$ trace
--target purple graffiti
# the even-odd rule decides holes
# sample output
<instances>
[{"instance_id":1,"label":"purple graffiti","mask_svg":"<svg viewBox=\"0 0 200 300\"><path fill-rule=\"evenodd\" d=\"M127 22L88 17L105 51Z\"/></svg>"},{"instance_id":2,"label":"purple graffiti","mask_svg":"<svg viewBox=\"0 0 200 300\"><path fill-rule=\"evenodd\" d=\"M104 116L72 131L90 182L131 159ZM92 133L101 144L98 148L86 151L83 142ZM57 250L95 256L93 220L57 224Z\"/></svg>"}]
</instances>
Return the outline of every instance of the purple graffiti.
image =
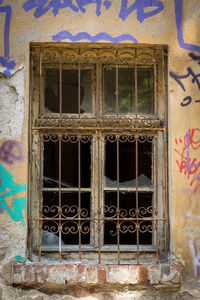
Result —
<instances>
[{"instance_id":1,"label":"purple graffiti","mask_svg":"<svg viewBox=\"0 0 200 300\"><path fill-rule=\"evenodd\" d=\"M59 42L63 41L65 39L69 39L74 42L84 39L86 39L92 42L96 42L100 40L104 40L113 42L114 43L118 43L127 40L131 41L134 43L138 43L136 39L132 36L128 34L124 34L117 37L113 37L108 34L104 32L102 32L96 35L92 36L89 34L85 32L81 32L73 36L69 31L63 31L53 36L52 40Z\"/></svg>"},{"instance_id":2,"label":"purple graffiti","mask_svg":"<svg viewBox=\"0 0 200 300\"><path fill-rule=\"evenodd\" d=\"M181 81L184 79L191 77L192 84L196 84L199 90L200 90L200 83L199 76L200 78L200 73L196 74L192 69L191 67L187 67L187 73L184 75L180 75L173 73L175 72L170 72L170 76L175 80L184 92L186 91L185 88L184 83ZM181 103L181 106L185 106L189 105L192 101L192 97L190 96L186 96ZM193 53L189 53L189 55L192 59L200 64L200 57L196 55ZM197 100L194 101L197 103L199 103L200 101L198 98Z\"/></svg>"},{"instance_id":3,"label":"purple graffiti","mask_svg":"<svg viewBox=\"0 0 200 300\"><path fill-rule=\"evenodd\" d=\"M0 148L0 160L6 163L11 164L16 160L21 160L22 156L22 152L20 144L16 141L8 140L3 143Z\"/></svg>"},{"instance_id":4,"label":"purple graffiti","mask_svg":"<svg viewBox=\"0 0 200 300\"><path fill-rule=\"evenodd\" d=\"M192 51L196 51L200 52L200 46L195 45L186 43L185 44L183 35L182 20L182 16L183 4L183 0L175 0L175 16L176 20L177 34L179 44L181 48Z\"/></svg>"},{"instance_id":5,"label":"purple graffiti","mask_svg":"<svg viewBox=\"0 0 200 300\"><path fill-rule=\"evenodd\" d=\"M54 17L58 14L59 10L65 8L69 8L76 13L80 11L80 12L85 13L86 11L86 6L90 4L96 4L96 15L99 17L101 14L101 10L102 2L107 10L111 7L112 3L108 0L103 1L101 0L76 0L76 5L72 3L72 0L50 0L52 1L44 0L28 0L23 6L24 10L27 12L35 8L34 17L39 18L49 11L52 10ZM119 17L124 21L133 11L137 10L137 20L141 23L147 18L151 17L161 12L164 8L164 4L159 0L135 0L135 3L128 7L128 0L121 0L121 6L119 14ZM152 7L153 9L150 11L144 12L144 10Z\"/></svg>"},{"instance_id":6,"label":"purple graffiti","mask_svg":"<svg viewBox=\"0 0 200 300\"><path fill-rule=\"evenodd\" d=\"M0 63L5 69L4 74L8 76L11 76L10 70L11 70L15 67L16 63L12 60L11 61L9 60L10 54L9 36L10 30L10 24L12 12L12 10L11 6L7 5L7 6L0 7L0 13L6 14L4 29L4 54L3 58L1 55L0 59ZM0 0L0 5L2 4L3 0Z\"/></svg>"},{"instance_id":7,"label":"purple graffiti","mask_svg":"<svg viewBox=\"0 0 200 300\"><path fill-rule=\"evenodd\" d=\"M190 247L191 253L193 257L194 268L195 272L195 276L200 276L200 253L198 253L197 249L197 245L196 241L192 241L192 244L191 242Z\"/></svg>"},{"instance_id":8,"label":"purple graffiti","mask_svg":"<svg viewBox=\"0 0 200 300\"><path fill-rule=\"evenodd\" d=\"M100 17L101 11L102 0L76 0L76 2L77 6L72 3L72 0L62 0L64 1L58 0L51 0L50 2L47 0L28 0L23 6L23 7L26 12L34 8L36 8L34 15L37 18L39 18L52 9L52 11L55 17L58 14L59 10L65 8L69 8L75 12L77 13L80 10L83 14L86 11L85 6L89 4L96 4L96 15ZM107 0L103 3L107 10L111 6L111 2Z\"/></svg>"},{"instance_id":9,"label":"purple graffiti","mask_svg":"<svg viewBox=\"0 0 200 300\"><path fill-rule=\"evenodd\" d=\"M128 0L122 0L121 3L121 9L119 15L119 16L123 21L135 10L137 10L137 19L141 24L144 20L145 19L151 17L159 13L164 9L164 5L161 1L153 0L135 0L135 3L127 7L128 3ZM144 12L144 9L150 7L157 7L156 9L146 12Z\"/></svg>"}]
</instances>

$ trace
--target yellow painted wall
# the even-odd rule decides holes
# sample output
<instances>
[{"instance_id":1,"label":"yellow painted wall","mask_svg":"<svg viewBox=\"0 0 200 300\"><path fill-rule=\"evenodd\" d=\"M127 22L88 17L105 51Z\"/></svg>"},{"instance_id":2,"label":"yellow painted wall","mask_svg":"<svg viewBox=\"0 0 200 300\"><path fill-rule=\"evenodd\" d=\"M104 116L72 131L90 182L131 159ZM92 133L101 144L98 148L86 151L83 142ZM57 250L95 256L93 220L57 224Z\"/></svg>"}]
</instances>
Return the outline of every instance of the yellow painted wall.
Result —
<instances>
[{"instance_id":1,"label":"yellow painted wall","mask_svg":"<svg viewBox=\"0 0 200 300\"><path fill-rule=\"evenodd\" d=\"M47 1L49 6L42 9L38 6L42 1L5 0L0 2L0 97L0 177L1 181L0 192L0 226L1 230L0 241L0 257L2 265L16 255L26 256L26 214L25 204L28 200L27 187L23 187L28 181L28 117L29 95L29 42L51 42L55 40L56 35L62 31L66 31L68 36L63 42L77 41L82 42L116 42L121 41L129 43L136 41L140 44L165 44L169 45L168 62L168 85L169 161L168 169L169 175L169 207L171 238L171 251L184 265L184 276L198 279L197 258L200 253L200 126L200 69L200 35L199 31L200 9L200 0L174 0L146 1L147 4L145 8L143 1L112 0L108 1L98 0L79 7L78 0L67 1L73 8L68 7L53 9L50 3L56 3L56 1ZM13 181L18 184L18 191L9 197L2 194L7 192L2 182L7 184L7 188L12 188ZM21 203L17 204L13 210L12 200L21 197ZM176 75L183 75L179 82L174 79ZM5 201L12 211L5 208ZM194 253L194 244L197 248L197 254ZM97 1L100 5L98 10Z\"/></svg>"}]
</instances>

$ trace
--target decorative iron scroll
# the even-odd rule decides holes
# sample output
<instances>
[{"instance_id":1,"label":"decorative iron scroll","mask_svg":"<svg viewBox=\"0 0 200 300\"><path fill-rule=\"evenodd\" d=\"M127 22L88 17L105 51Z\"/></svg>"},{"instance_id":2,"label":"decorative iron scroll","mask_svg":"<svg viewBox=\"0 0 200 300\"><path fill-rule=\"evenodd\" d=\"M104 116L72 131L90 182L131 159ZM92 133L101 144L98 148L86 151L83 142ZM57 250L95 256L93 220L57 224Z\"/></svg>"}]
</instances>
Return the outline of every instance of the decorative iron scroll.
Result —
<instances>
[{"instance_id":1,"label":"decorative iron scroll","mask_svg":"<svg viewBox=\"0 0 200 300\"><path fill-rule=\"evenodd\" d=\"M45 47L40 46L40 50L37 49L37 46L33 47L33 51L32 52L35 57L39 56L44 63L58 63L62 60L62 63L73 63L87 64L91 63L108 64L116 64L120 65L127 64L136 65L143 66L141 65L149 66L153 66L153 64L161 59L161 49L152 49L149 47L141 49L137 49L137 47L128 45L128 43L126 47L118 45L115 47L98 46L90 48L78 45L74 46L73 47L73 43L71 46L67 45L67 46L61 48L57 46Z\"/></svg>"},{"instance_id":2,"label":"decorative iron scroll","mask_svg":"<svg viewBox=\"0 0 200 300\"><path fill-rule=\"evenodd\" d=\"M59 115L55 116L48 117L46 114L43 118L36 120L36 126L40 127L37 129L42 129L46 127L59 128L78 128L82 129L86 128L93 129L99 129L106 130L107 126L115 130L119 129L124 130L124 128L136 129L139 128L163 128L163 122L146 116L141 115L137 116L127 116L129 115L124 116L114 117L112 116L102 117L97 120L97 118L88 117L84 116L79 118L77 117L67 117L59 118Z\"/></svg>"}]
</instances>

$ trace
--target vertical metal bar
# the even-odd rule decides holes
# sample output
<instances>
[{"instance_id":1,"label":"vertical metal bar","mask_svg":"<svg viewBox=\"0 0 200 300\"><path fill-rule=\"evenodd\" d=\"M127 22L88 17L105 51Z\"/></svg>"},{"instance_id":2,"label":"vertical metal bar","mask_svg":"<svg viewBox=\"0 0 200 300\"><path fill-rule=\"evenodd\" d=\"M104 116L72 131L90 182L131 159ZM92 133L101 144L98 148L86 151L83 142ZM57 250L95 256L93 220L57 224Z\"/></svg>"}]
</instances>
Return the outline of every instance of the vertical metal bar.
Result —
<instances>
[{"instance_id":1,"label":"vertical metal bar","mask_svg":"<svg viewBox=\"0 0 200 300\"><path fill-rule=\"evenodd\" d=\"M119 82L118 78L119 74L118 69L118 65L116 65L116 93L115 91L116 97L116 108L117 120L119 116L119 89L118 91L119 87L118 86Z\"/></svg>"},{"instance_id":2,"label":"vertical metal bar","mask_svg":"<svg viewBox=\"0 0 200 300\"><path fill-rule=\"evenodd\" d=\"M154 173L155 183L154 188L155 188L154 192L155 206L155 210L153 210L155 215L152 217L156 218L154 217L158 218L158 140L157 133L154 137L154 145L155 150L154 157ZM156 261L158 264L159 256L159 245L158 228L158 220L156 220L155 228L156 234Z\"/></svg>"},{"instance_id":3,"label":"vertical metal bar","mask_svg":"<svg viewBox=\"0 0 200 300\"><path fill-rule=\"evenodd\" d=\"M98 259L99 265L101 262L101 224L100 220L101 216L101 194L100 196L101 190L101 159L100 142L100 137L98 132L97 134L97 140L98 146L97 144L98 150L97 148L98 154L97 152L98 156L98 210L97 208L98 214L98 228L97 226L98 234Z\"/></svg>"},{"instance_id":4,"label":"vertical metal bar","mask_svg":"<svg viewBox=\"0 0 200 300\"><path fill-rule=\"evenodd\" d=\"M43 194L42 190L43 184L43 146L44 148L43 141L43 136L41 133L39 138L40 140L40 179L39 177L40 182L39 187L40 187L40 191L39 192L40 196L38 198L39 204L38 202L39 210L39 218L43 217L42 216L43 198ZM38 256L39 262L41 259L41 246L42 238L41 234L42 230L42 221L39 221L38 232Z\"/></svg>"},{"instance_id":5,"label":"vertical metal bar","mask_svg":"<svg viewBox=\"0 0 200 300\"><path fill-rule=\"evenodd\" d=\"M99 122L100 114L100 81L99 83L100 79L100 66L98 63L96 66L96 80L97 78L96 87L96 102L97 112L96 110L97 119Z\"/></svg>"},{"instance_id":6,"label":"vertical metal bar","mask_svg":"<svg viewBox=\"0 0 200 300\"><path fill-rule=\"evenodd\" d=\"M119 136L117 136L117 146L116 144L117 148L117 252L118 260L118 264L120 264L120 225L119 221L120 211L120 202L119 185L119 170L120 172L119 167Z\"/></svg>"},{"instance_id":7,"label":"vertical metal bar","mask_svg":"<svg viewBox=\"0 0 200 300\"><path fill-rule=\"evenodd\" d=\"M63 99L62 94L62 63L60 60L59 71L59 115L60 127L62 123L62 104L63 100L62 97Z\"/></svg>"},{"instance_id":8,"label":"vertical metal bar","mask_svg":"<svg viewBox=\"0 0 200 300\"><path fill-rule=\"evenodd\" d=\"M136 231L137 247L137 264L139 264L139 231L140 225L138 221L139 216L139 212L138 195L138 136L136 136L135 144L136 148L135 158L136 160L136 216L137 220L136 225Z\"/></svg>"},{"instance_id":9,"label":"vertical metal bar","mask_svg":"<svg viewBox=\"0 0 200 300\"><path fill-rule=\"evenodd\" d=\"M81 137L79 135L78 140L78 220L78 230L79 238L78 236L79 244L79 260L81 260L81 228L81 220L80 222L81 214L81 140L80 142Z\"/></svg>"},{"instance_id":10,"label":"vertical metal bar","mask_svg":"<svg viewBox=\"0 0 200 300\"><path fill-rule=\"evenodd\" d=\"M158 107L157 96L157 91L158 93L157 88L157 68L155 56L156 56L155 49L154 52L154 76L153 74L154 78L153 82L154 84L154 108L155 120L157 120L157 111Z\"/></svg>"},{"instance_id":11,"label":"vertical metal bar","mask_svg":"<svg viewBox=\"0 0 200 300\"><path fill-rule=\"evenodd\" d=\"M81 102L80 104L81 98L80 100L81 94L80 90L81 86L81 73L80 64L79 62L78 69L78 117L80 120L80 110Z\"/></svg>"},{"instance_id":12,"label":"vertical metal bar","mask_svg":"<svg viewBox=\"0 0 200 300\"><path fill-rule=\"evenodd\" d=\"M98 262L101 263L101 222L100 220L102 211L101 213L101 160L100 153L101 155L100 146L100 136L98 132L97 134L97 141L98 163L98 191L97 189L98 194L97 199L98 197L98 206L97 210L98 214L98 223L97 227L98 235ZM100 118L100 65L98 64L96 64L96 109L97 123L99 122Z\"/></svg>"},{"instance_id":13,"label":"vertical metal bar","mask_svg":"<svg viewBox=\"0 0 200 300\"><path fill-rule=\"evenodd\" d=\"M59 259L61 262L62 258L62 251L61 242L62 224L61 220L62 216L62 196L61 192L62 168L62 134L59 134L59 210L58 208L59 214L59 222L58 226L59 232ZM60 59L59 72L59 118L60 126L62 126L62 63Z\"/></svg>"},{"instance_id":14,"label":"vertical metal bar","mask_svg":"<svg viewBox=\"0 0 200 300\"><path fill-rule=\"evenodd\" d=\"M139 264L139 229L140 225L138 222L139 213L138 208L139 210L138 199L138 134L134 137L136 138L135 141L136 153L135 151L136 167L136 216L137 220L136 225L136 230L137 248L137 264ZM135 51L135 106L136 122L136 126L137 126L138 108L138 90L137 65L137 48Z\"/></svg>"},{"instance_id":15,"label":"vertical metal bar","mask_svg":"<svg viewBox=\"0 0 200 300\"><path fill-rule=\"evenodd\" d=\"M40 61L39 63L40 67L39 71L40 81L39 85L40 83L39 91L40 89L39 104L39 112L40 126L41 126L43 122L42 121L43 110L42 103L43 86L42 70L42 64L41 49L40 51Z\"/></svg>"},{"instance_id":16,"label":"vertical metal bar","mask_svg":"<svg viewBox=\"0 0 200 300\"><path fill-rule=\"evenodd\" d=\"M135 50L135 108L136 120L137 122L138 112L138 85L137 80L138 82L137 77L138 79L137 74L137 50Z\"/></svg>"},{"instance_id":17,"label":"vertical metal bar","mask_svg":"<svg viewBox=\"0 0 200 300\"><path fill-rule=\"evenodd\" d=\"M59 222L58 226L59 232L59 258L60 262L62 259L62 255L61 240L62 225L61 221L62 213L62 203L61 196L62 198L61 191L61 180L62 165L61 167L62 161L62 136L63 135L59 134L59 210L58 208L59 214Z\"/></svg>"}]
</instances>

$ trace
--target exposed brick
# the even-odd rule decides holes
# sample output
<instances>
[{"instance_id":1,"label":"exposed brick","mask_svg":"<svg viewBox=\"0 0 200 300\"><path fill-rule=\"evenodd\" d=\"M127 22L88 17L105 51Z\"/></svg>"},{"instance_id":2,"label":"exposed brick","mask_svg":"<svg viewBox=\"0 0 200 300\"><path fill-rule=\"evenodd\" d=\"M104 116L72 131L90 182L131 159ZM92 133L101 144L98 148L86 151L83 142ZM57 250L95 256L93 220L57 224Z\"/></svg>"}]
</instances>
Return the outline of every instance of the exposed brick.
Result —
<instances>
[{"instance_id":1,"label":"exposed brick","mask_svg":"<svg viewBox=\"0 0 200 300\"><path fill-rule=\"evenodd\" d=\"M76 281L77 275L77 265L72 264L68 264L67 266L66 264L66 283L74 283Z\"/></svg>"},{"instance_id":2,"label":"exposed brick","mask_svg":"<svg viewBox=\"0 0 200 300\"><path fill-rule=\"evenodd\" d=\"M45 273L46 273L44 268L46 267L43 265L36 265L35 268L35 279L36 283L43 283L47 280L46 279Z\"/></svg>"},{"instance_id":3,"label":"exposed brick","mask_svg":"<svg viewBox=\"0 0 200 300\"><path fill-rule=\"evenodd\" d=\"M66 265L62 264L63 265L57 264L59 265L47 265L46 282L58 284L65 284L66 274Z\"/></svg>"},{"instance_id":4,"label":"exposed brick","mask_svg":"<svg viewBox=\"0 0 200 300\"><path fill-rule=\"evenodd\" d=\"M86 282L87 278L87 272L86 265L82 264L78 264L80 265L77 265L77 281L80 282Z\"/></svg>"},{"instance_id":5,"label":"exposed brick","mask_svg":"<svg viewBox=\"0 0 200 300\"><path fill-rule=\"evenodd\" d=\"M172 265L170 269L171 269L171 271L174 275L172 279L172 283L175 284L180 284L181 282L181 267L178 265Z\"/></svg>"},{"instance_id":6,"label":"exposed brick","mask_svg":"<svg viewBox=\"0 0 200 300\"><path fill-rule=\"evenodd\" d=\"M162 265L150 265L152 266L143 265L139 266L135 265L108 265L103 264L99 265L93 264L94 265L76 264L65 264L45 265L41 264L35 265L27 264L29 265L15 264L12 266L13 278L13 283L18 284L26 283L27 284L41 284L45 283L60 284L72 284L87 283L92 285L97 283L102 284L108 283L117 284L149 284L158 284L160 283L165 285L176 284L180 284L181 280L181 267L178 265L172 265L166 264Z\"/></svg>"},{"instance_id":7,"label":"exposed brick","mask_svg":"<svg viewBox=\"0 0 200 300\"><path fill-rule=\"evenodd\" d=\"M163 264L161 270L162 270L161 275L161 283L166 283L164 284L168 283L168 285L173 278L174 274L172 274L172 272L170 271L172 271L169 264Z\"/></svg>"},{"instance_id":8,"label":"exposed brick","mask_svg":"<svg viewBox=\"0 0 200 300\"><path fill-rule=\"evenodd\" d=\"M140 265L142 266L139 266L139 283L142 284L147 284L148 282L148 267L144 265Z\"/></svg>"},{"instance_id":9,"label":"exposed brick","mask_svg":"<svg viewBox=\"0 0 200 300\"><path fill-rule=\"evenodd\" d=\"M130 283L130 274L128 266L124 266L126 265L122 266L108 266L108 270L107 281L111 283L122 283L122 284L126 283Z\"/></svg>"},{"instance_id":10,"label":"exposed brick","mask_svg":"<svg viewBox=\"0 0 200 300\"><path fill-rule=\"evenodd\" d=\"M150 284L158 284L160 282L161 276L161 270L159 266L157 265L153 265L149 267L149 276Z\"/></svg>"},{"instance_id":11,"label":"exposed brick","mask_svg":"<svg viewBox=\"0 0 200 300\"><path fill-rule=\"evenodd\" d=\"M22 274L23 266L18 264L14 264L13 267L13 283L19 284L17 283L22 283Z\"/></svg>"},{"instance_id":12,"label":"exposed brick","mask_svg":"<svg viewBox=\"0 0 200 300\"><path fill-rule=\"evenodd\" d=\"M24 271L23 282L26 283L31 284L35 282L35 266L31 265L25 265L24 267Z\"/></svg>"},{"instance_id":13,"label":"exposed brick","mask_svg":"<svg viewBox=\"0 0 200 300\"><path fill-rule=\"evenodd\" d=\"M139 281L139 266L135 265L130 265L129 268L130 278L129 276L130 284L137 284Z\"/></svg>"},{"instance_id":14,"label":"exposed brick","mask_svg":"<svg viewBox=\"0 0 200 300\"><path fill-rule=\"evenodd\" d=\"M93 284L98 282L97 271L97 265L89 265L87 269L87 282L89 283L93 283Z\"/></svg>"},{"instance_id":15,"label":"exposed brick","mask_svg":"<svg viewBox=\"0 0 200 300\"><path fill-rule=\"evenodd\" d=\"M98 265L98 283L103 284L105 284L107 282L106 273L106 265Z\"/></svg>"}]
</instances>

